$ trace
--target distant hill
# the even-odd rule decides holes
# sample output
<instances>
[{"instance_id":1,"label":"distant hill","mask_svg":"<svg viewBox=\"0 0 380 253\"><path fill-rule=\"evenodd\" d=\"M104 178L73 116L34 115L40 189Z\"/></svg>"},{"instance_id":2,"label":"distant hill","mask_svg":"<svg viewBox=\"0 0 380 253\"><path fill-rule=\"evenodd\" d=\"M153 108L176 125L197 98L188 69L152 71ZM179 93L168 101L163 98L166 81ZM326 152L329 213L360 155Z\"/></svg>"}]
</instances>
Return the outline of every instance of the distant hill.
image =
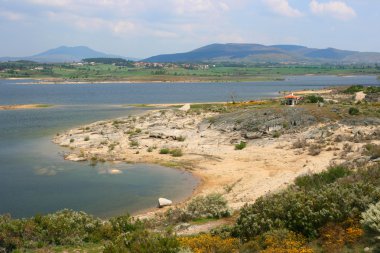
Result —
<instances>
[{"instance_id":1,"label":"distant hill","mask_svg":"<svg viewBox=\"0 0 380 253\"><path fill-rule=\"evenodd\" d=\"M25 60L39 62L49 63L72 62L77 62L83 59L88 58L122 58L128 60L134 60L136 59L107 54L97 51L85 46L76 46L74 47L62 46L57 48L51 49L41 53L32 56L26 57L4 57L0 58L0 61L8 61Z\"/></svg>"},{"instance_id":2,"label":"distant hill","mask_svg":"<svg viewBox=\"0 0 380 253\"><path fill-rule=\"evenodd\" d=\"M202 47L186 53L167 54L154 56L143 60L149 62L235 62L258 63L268 62L273 63L341 63L345 64L352 63L380 63L380 53L370 52L365 53L354 51L341 50L332 48L322 49L309 48L304 46L292 45L276 45L268 46L257 44L247 44L230 43L226 44L213 44Z\"/></svg>"}]
</instances>

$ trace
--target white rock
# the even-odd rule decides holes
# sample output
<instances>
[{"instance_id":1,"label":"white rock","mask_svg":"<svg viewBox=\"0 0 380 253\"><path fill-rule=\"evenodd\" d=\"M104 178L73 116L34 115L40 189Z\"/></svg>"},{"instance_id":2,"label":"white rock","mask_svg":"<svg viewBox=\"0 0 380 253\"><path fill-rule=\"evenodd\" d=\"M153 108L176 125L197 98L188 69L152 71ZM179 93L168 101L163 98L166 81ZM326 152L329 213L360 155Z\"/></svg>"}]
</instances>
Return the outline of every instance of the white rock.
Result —
<instances>
[{"instance_id":1,"label":"white rock","mask_svg":"<svg viewBox=\"0 0 380 253\"><path fill-rule=\"evenodd\" d=\"M161 208L163 207L172 205L172 201L168 199L164 198L159 198L158 201L158 207Z\"/></svg>"}]
</instances>

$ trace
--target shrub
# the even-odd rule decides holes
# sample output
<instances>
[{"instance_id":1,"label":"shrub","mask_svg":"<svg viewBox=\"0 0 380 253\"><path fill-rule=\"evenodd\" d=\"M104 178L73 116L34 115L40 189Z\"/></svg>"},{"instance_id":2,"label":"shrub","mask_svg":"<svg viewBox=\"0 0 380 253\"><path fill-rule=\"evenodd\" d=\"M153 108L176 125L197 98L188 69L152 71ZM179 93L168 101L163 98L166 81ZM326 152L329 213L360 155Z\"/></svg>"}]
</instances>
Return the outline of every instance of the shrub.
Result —
<instances>
[{"instance_id":1,"label":"shrub","mask_svg":"<svg viewBox=\"0 0 380 253\"><path fill-rule=\"evenodd\" d=\"M305 148L307 145L307 143L305 139L298 139L297 141L292 144L292 147L296 149L303 148Z\"/></svg>"},{"instance_id":2,"label":"shrub","mask_svg":"<svg viewBox=\"0 0 380 253\"><path fill-rule=\"evenodd\" d=\"M174 157L181 157L183 154L181 149L172 149L174 150L170 150L170 154Z\"/></svg>"},{"instance_id":3,"label":"shrub","mask_svg":"<svg viewBox=\"0 0 380 253\"><path fill-rule=\"evenodd\" d=\"M343 166L334 166L336 167L331 167L327 169L327 170L317 174L305 175L300 176L295 179L295 185L302 188L306 190L314 189L318 189L324 185L329 184L334 182L338 179L347 176L351 173L351 170Z\"/></svg>"},{"instance_id":4,"label":"shrub","mask_svg":"<svg viewBox=\"0 0 380 253\"><path fill-rule=\"evenodd\" d=\"M245 148L246 146L246 142L242 141L240 141L240 143L235 145L235 150L241 150Z\"/></svg>"},{"instance_id":5,"label":"shrub","mask_svg":"<svg viewBox=\"0 0 380 253\"><path fill-rule=\"evenodd\" d=\"M186 139L186 137L182 136L180 136L176 138L177 141L184 142Z\"/></svg>"},{"instance_id":6,"label":"shrub","mask_svg":"<svg viewBox=\"0 0 380 253\"><path fill-rule=\"evenodd\" d=\"M192 217L197 218L219 218L226 217L230 215L227 205L227 201L223 197L221 194L213 193L208 195L195 197L188 205L186 209L190 213Z\"/></svg>"},{"instance_id":7,"label":"shrub","mask_svg":"<svg viewBox=\"0 0 380 253\"><path fill-rule=\"evenodd\" d=\"M73 143L75 141L72 137L70 140L70 143Z\"/></svg>"},{"instance_id":8,"label":"shrub","mask_svg":"<svg viewBox=\"0 0 380 253\"><path fill-rule=\"evenodd\" d=\"M279 138L281 135L282 134L278 131L274 131L272 135L273 138Z\"/></svg>"},{"instance_id":9,"label":"shrub","mask_svg":"<svg viewBox=\"0 0 380 253\"><path fill-rule=\"evenodd\" d=\"M162 148L159 153L160 154L169 154L170 153L170 149L166 148Z\"/></svg>"},{"instance_id":10,"label":"shrub","mask_svg":"<svg viewBox=\"0 0 380 253\"><path fill-rule=\"evenodd\" d=\"M361 222L366 230L373 233L378 234L380 235L380 202L377 202L379 203L369 205L369 209L362 213L362 218Z\"/></svg>"},{"instance_id":11,"label":"shrub","mask_svg":"<svg viewBox=\"0 0 380 253\"><path fill-rule=\"evenodd\" d=\"M186 222L192 220L206 218L219 218L226 217L230 216L230 212L227 205L227 201L223 197L221 194L214 193L204 196L199 196L190 201L188 205L183 209L178 208L174 209L170 209L165 213L166 221L169 223L174 224L180 222Z\"/></svg>"},{"instance_id":12,"label":"shrub","mask_svg":"<svg viewBox=\"0 0 380 253\"><path fill-rule=\"evenodd\" d=\"M84 139L84 141L89 141L90 139L89 135L88 137L87 135Z\"/></svg>"},{"instance_id":13,"label":"shrub","mask_svg":"<svg viewBox=\"0 0 380 253\"><path fill-rule=\"evenodd\" d=\"M203 234L198 236L186 237L179 237L179 241L182 247L186 248L190 248L194 253L228 253L237 252L239 245L238 239L234 238L222 238L218 236L213 236L209 234Z\"/></svg>"},{"instance_id":14,"label":"shrub","mask_svg":"<svg viewBox=\"0 0 380 253\"><path fill-rule=\"evenodd\" d=\"M255 240L249 242L243 245L240 251L242 253L260 252L265 253L311 253L314 251L306 245L306 239L301 235L299 235L291 231L284 229L280 229L278 230L273 230L266 233L255 238Z\"/></svg>"},{"instance_id":15,"label":"shrub","mask_svg":"<svg viewBox=\"0 0 380 253\"><path fill-rule=\"evenodd\" d=\"M325 252L330 252L332 253L337 252L341 252L345 245L352 245L358 241L363 234L363 230L360 228L360 224L356 221L350 219L342 223L329 223L320 229L320 238L319 240L324 251Z\"/></svg>"},{"instance_id":16,"label":"shrub","mask_svg":"<svg viewBox=\"0 0 380 253\"><path fill-rule=\"evenodd\" d=\"M351 94L362 91L364 91L364 86L362 85L354 85L352 86L351 86L343 91L344 93Z\"/></svg>"},{"instance_id":17,"label":"shrub","mask_svg":"<svg viewBox=\"0 0 380 253\"><path fill-rule=\"evenodd\" d=\"M130 147L138 147L139 146L139 142L135 140L134 140L130 142Z\"/></svg>"},{"instance_id":18,"label":"shrub","mask_svg":"<svg viewBox=\"0 0 380 253\"><path fill-rule=\"evenodd\" d=\"M310 146L308 152L309 150L309 155L315 156L319 155L321 151L321 147L319 146L320 145L314 144Z\"/></svg>"},{"instance_id":19,"label":"shrub","mask_svg":"<svg viewBox=\"0 0 380 253\"><path fill-rule=\"evenodd\" d=\"M305 101L308 103L313 103L324 102L324 101L323 97L314 95L309 95L305 97Z\"/></svg>"},{"instance_id":20,"label":"shrub","mask_svg":"<svg viewBox=\"0 0 380 253\"><path fill-rule=\"evenodd\" d=\"M380 145L374 144L366 144L364 147L365 149L363 153L366 155L370 156L371 159L376 159L380 157Z\"/></svg>"},{"instance_id":21,"label":"shrub","mask_svg":"<svg viewBox=\"0 0 380 253\"><path fill-rule=\"evenodd\" d=\"M351 115L358 115L359 113L359 109L358 109L354 107L350 107L348 113Z\"/></svg>"},{"instance_id":22,"label":"shrub","mask_svg":"<svg viewBox=\"0 0 380 253\"><path fill-rule=\"evenodd\" d=\"M160 253L177 253L180 249L178 240L171 232L161 233L156 233L150 232L146 230L137 230L130 233L124 233L120 235L115 239L113 241L106 244L103 252L106 253L124 252L127 253L153 253L151 252Z\"/></svg>"},{"instance_id":23,"label":"shrub","mask_svg":"<svg viewBox=\"0 0 380 253\"><path fill-rule=\"evenodd\" d=\"M152 147L148 147L147 152L152 152L153 150L153 148Z\"/></svg>"},{"instance_id":24,"label":"shrub","mask_svg":"<svg viewBox=\"0 0 380 253\"><path fill-rule=\"evenodd\" d=\"M359 217L361 212L365 210L369 204L377 202L380 198L380 192L379 188L380 182L380 166L359 171L332 183L321 186L317 188L308 190L307 195L302 188L291 187L279 193L274 194L258 198L254 204L250 205L245 205L240 211L240 215L237 221L235 229L237 235L246 241L255 237L272 229L281 228L285 228L295 232L300 233L309 238L313 238L317 236L320 228L329 222L337 222L345 220L350 217L355 218Z\"/></svg>"}]
</instances>

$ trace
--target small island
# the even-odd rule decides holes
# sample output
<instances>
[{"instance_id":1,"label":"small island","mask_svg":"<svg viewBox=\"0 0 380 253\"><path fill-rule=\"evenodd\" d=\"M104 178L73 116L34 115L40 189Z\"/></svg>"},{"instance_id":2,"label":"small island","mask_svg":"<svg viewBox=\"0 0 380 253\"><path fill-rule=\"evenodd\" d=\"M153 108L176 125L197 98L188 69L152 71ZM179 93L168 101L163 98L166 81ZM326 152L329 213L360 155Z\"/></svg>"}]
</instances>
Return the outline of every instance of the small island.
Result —
<instances>
[{"instance_id":1,"label":"small island","mask_svg":"<svg viewBox=\"0 0 380 253\"><path fill-rule=\"evenodd\" d=\"M0 105L0 110L18 110L31 109L35 109L48 108L53 106L54 105L44 104L20 104L16 105Z\"/></svg>"}]
</instances>

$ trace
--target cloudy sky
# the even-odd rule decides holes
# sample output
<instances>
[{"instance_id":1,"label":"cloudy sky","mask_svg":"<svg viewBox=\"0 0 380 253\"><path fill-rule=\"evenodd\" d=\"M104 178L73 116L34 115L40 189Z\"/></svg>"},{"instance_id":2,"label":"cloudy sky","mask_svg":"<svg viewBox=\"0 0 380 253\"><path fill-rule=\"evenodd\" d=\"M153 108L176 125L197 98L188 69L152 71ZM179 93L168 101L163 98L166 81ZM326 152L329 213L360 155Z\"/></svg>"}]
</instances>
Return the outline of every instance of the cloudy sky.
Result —
<instances>
[{"instance_id":1,"label":"cloudy sky","mask_svg":"<svg viewBox=\"0 0 380 253\"><path fill-rule=\"evenodd\" d=\"M207 44L234 42L270 44L296 44L320 48L332 47L355 50L380 52L380 34L379 30L380 14L380 0L374 0L0 0L0 56L25 56L63 45L73 46L84 45L103 52L133 57L145 57L158 54L188 51Z\"/></svg>"}]
</instances>

